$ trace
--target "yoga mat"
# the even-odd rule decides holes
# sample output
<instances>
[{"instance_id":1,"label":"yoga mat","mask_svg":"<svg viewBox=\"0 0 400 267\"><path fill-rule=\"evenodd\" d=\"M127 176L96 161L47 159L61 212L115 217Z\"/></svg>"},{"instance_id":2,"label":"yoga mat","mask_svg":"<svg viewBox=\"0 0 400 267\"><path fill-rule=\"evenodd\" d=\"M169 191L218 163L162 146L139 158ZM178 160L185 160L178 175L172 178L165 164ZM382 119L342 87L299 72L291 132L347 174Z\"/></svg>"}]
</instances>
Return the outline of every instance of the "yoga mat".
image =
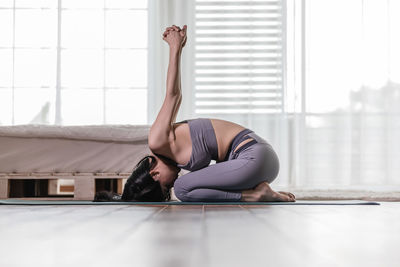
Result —
<instances>
[{"instance_id":1,"label":"yoga mat","mask_svg":"<svg viewBox=\"0 0 400 267\"><path fill-rule=\"evenodd\" d=\"M379 203L371 201L355 200L335 200L325 201L317 200L319 201L307 200L298 200L295 202L181 202L177 201L161 202L104 202L82 201L66 200L68 201L54 200L32 200L10 199L6 199L4 200L0 200L0 205L380 205Z\"/></svg>"}]
</instances>

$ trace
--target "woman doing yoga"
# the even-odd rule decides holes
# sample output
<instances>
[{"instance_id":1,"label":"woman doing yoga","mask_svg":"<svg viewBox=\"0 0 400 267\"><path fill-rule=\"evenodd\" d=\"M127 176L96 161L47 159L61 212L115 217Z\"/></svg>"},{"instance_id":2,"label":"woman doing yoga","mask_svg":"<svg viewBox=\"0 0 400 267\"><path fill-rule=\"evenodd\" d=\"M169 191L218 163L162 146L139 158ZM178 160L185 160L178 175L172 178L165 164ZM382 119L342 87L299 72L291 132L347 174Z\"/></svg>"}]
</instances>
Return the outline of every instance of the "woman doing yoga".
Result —
<instances>
[{"instance_id":1,"label":"woman doing yoga","mask_svg":"<svg viewBox=\"0 0 400 267\"><path fill-rule=\"evenodd\" d=\"M270 144L251 130L235 123L224 120L207 118L198 118L175 122L182 99L180 76L180 63L181 53L186 41L186 25L181 29L174 25L167 28L163 35L163 40L169 44L169 61L165 99L155 121L152 125L148 137L148 143L151 153L140 160L125 184L122 196L108 192L100 192L96 194L95 200L154 201L170 201L169 191L173 186L176 197L182 201L244 201L248 202L261 201L295 201L295 196L288 192L274 192L269 185L277 176L279 169L279 159ZM177 178L181 168L191 171ZM209 165L211 160L216 160L215 164Z\"/></svg>"}]
</instances>

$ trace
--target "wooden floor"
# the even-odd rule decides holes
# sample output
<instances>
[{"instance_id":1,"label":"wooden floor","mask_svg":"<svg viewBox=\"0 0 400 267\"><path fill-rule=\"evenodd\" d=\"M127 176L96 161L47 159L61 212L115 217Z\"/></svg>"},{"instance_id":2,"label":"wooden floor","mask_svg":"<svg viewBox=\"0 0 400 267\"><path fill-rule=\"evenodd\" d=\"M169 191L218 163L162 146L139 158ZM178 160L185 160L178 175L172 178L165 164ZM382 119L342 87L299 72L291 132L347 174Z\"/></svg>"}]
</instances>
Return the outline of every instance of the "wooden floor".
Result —
<instances>
[{"instance_id":1,"label":"wooden floor","mask_svg":"<svg viewBox=\"0 0 400 267\"><path fill-rule=\"evenodd\" d=\"M213 266L217 267L252 266L352 266L400 266L400 202L381 202L380 206L216 206L133 206L0 206L0 266L103 266L168 267Z\"/></svg>"}]
</instances>

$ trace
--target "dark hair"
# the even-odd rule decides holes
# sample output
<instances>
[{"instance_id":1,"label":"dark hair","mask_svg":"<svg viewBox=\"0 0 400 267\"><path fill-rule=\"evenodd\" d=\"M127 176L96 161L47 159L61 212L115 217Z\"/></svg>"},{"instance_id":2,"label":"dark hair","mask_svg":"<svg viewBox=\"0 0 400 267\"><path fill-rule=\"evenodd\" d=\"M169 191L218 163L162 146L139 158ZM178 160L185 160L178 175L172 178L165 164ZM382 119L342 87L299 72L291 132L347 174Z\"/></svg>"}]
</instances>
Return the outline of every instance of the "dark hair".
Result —
<instances>
[{"instance_id":1,"label":"dark hair","mask_svg":"<svg viewBox=\"0 0 400 267\"><path fill-rule=\"evenodd\" d=\"M94 201L97 202L114 201L120 201L122 196L117 193L109 191L100 191L96 193Z\"/></svg>"},{"instance_id":2,"label":"dark hair","mask_svg":"<svg viewBox=\"0 0 400 267\"><path fill-rule=\"evenodd\" d=\"M151 175L150 170L155 166L156 162L156 157L149 155L147 155L138 162L134 169L132 173L125 184L122 196L116 193L111 192L107 191L101 191L96 193L94 200L95 202L104 201L170 201L170 195L168 191L167 196L164 195L159 181L155 181ZM151 157L151 162L149 160Z\"/></svg>"}]
</instances>

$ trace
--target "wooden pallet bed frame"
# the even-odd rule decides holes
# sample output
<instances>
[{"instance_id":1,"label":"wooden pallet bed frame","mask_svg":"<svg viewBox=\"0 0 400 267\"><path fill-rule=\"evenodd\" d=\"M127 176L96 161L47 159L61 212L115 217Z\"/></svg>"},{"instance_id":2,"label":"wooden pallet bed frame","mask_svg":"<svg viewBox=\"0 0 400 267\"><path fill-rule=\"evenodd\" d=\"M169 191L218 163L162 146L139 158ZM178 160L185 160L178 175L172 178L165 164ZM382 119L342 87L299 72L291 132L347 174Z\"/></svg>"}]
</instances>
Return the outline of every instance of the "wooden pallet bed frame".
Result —
<instances>
[{"instance_id":1,"label":"wooden pallet bed frame","mask_svg":"<svg viewBox=\"0 0 400 267\"><path fill-rule=\"evenodd\" d=\"M112 184L113 192L122 193L123 185L131 174L134 167L141 158L150 153L147 141L148 133L151 125L99 125L77 126L33 125L4 126L0 126L0 199L19 197L17 198L51 199L93 200L96 191L107 190L106 184ZM70 194L60 194L59 185L67 180L74 180L70 184L71 190ZM32 194L39 187L41 194ZM30 192L24 196L19 192ZM110 181L100 181L106 178Z\"/></svg>"},{"instance_id":2,"label":"wooden pallet bed frame","mask_svg":"<svg viewBox=\"0 0 400 267\"><path fill-rule=\"evenodd\" d=\"M55 182L59 179L74 179L74 190L73 197L62 197L61 195L56 199L75 200L93 200L96 191L95 184L95 179L118 179L118 193L122 193L123 186L125 181L130 175L132 173L32 173L27 172L23 173L0 173L0 199L6 199L10 197L10 190L11 180L15 180L18 179L23 180L27 179L31 180L46 180ZM48 192L54 192L54 187L55 183L49 183ZM56 197L32 197L30 198L39 199L53 199ZM26 199L30 197L23 197Z\"/></svg>"}]
</instances>

